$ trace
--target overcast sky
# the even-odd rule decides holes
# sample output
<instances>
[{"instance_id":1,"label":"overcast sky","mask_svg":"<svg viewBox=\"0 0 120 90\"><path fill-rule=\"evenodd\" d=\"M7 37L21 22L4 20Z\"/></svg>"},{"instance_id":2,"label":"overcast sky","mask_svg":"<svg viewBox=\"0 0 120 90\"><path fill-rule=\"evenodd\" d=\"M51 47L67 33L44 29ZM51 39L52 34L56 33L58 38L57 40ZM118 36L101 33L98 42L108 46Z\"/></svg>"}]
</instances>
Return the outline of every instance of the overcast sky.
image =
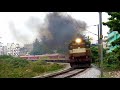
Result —
<instances>
[{"instance_id":1,"label":"overcast sky","mask_svg":"<svg viewBox=\"0 0 120 90\"><path fill-rule=\"evenodd\" d=\"M16 40L13 35L12 36L11 30L9 26L9 22L13 21L12 22L16 25L14 26L20 31L17 33L23 33L25 35L31 36L30 38L34 37L34 34L29 31L28 28L25 27L25 22L28 21L28 20L31 16L39 18L41 23L45 22L44 21L44 19L46 15L49 12L0 12L0 35L1 39L0 37L0 42L2 42L4 46L5 45L8 43L20 43L21 45L21 42L16 41ZM86 29L88 30L96 34L97 34L97 28L96 26L92 26L90 25L95 25L99 23L99 16L98 12L66 12L69 14L74 18L78 20L81 20L86 22L88 27L89 25L90 27ZM109 16L108 17L107 13L103 12L102 15L102 21L105 22L107 21ZM103 36L106 36L109 29L107 28L109 27L103 26ZM97 39L97 36L93 35L94 34L87 33L87 35L88 35L94 39L93 41L94 43Z\"/></svg>"}]
</instances>

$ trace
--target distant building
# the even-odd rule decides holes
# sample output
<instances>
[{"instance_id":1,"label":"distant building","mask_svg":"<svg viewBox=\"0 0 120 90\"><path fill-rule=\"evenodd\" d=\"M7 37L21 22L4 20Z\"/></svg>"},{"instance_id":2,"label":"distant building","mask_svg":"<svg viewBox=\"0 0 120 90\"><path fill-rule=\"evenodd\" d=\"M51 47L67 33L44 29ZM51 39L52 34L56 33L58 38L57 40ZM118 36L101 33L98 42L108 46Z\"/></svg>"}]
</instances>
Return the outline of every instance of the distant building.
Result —
<instances>
[{"instance_id":1,"label":"distant building","mask_svg":"<svg viewBox=\"0 0 120 90\"><path fill-rule=\"evenodd\" d=\"M3 46L3 55L7 55L7 46Z\"/></svg>"},{"instance_id":2,"label":"distant building","mask_svg":"<svg viewBox=\"0 0 120 90\"><path fill-rule=\"evenodd\" d=\"M117 47L119 47L117 45L113 46L112 47L111 43L120 37L120 34L116 31L111 31L113 32L108 32L108 36L106 41L107 43L107 53L111 52Z\"/></svg>"},{"instance_id":3,"label":"distant building","mask_svg":"<svg viewBox=\"0 0 120 90\"><path fill-rule=\"evenodd\" d=\"M1 42L0 43L0 55L7 55L7 46L3 46Z\"/></svg>"},{"instance_id":4,"label":"distant building","mask_svg":"<svg viewBox=\"0 0 120 90\"><path fill-rule=\"evenodd\" d=\"M20 48L19 44L9 43L7 45L7 55L18 56L19 56L20 52Z\"/></svg>"},{"instance_id":5,"label":"distant building","mask_svg":"<svg viewBox=\"0 0 120 90\"><path fill-rule=\"evenodd\" d=\"M1 41L0 44L0 55L3 55L3 47Z\"/></svg>"}]
</instances>

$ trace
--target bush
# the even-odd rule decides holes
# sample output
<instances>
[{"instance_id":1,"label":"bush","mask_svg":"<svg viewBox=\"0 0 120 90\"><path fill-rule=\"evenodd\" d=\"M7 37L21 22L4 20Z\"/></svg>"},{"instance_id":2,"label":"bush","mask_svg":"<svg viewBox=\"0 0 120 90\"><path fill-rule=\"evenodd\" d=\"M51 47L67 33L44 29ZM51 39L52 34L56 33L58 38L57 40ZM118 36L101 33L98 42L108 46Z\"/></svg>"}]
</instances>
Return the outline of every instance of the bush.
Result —
<instances>
[{"instance_id":1,"label":"bush","mask_svg":"<svg viewBox=\"0 0 120 90\"><path fill-rule=\"evenodd\" d=\"M103 67L109 70L113 70L118 69L120 68L120 62L118 58L118 54L117 54L113 52L112 52L108 54L107 54L105 58L104 59L103 65L104 63Z\"/></svg>"},{"instance_id":2,"label":"bush","mask_svg":"<svg viewBox=\"0 0 120 90\"><path fill-rule=\"evenodd\" d=\"M104 60L105 63L112 64L119 64L120 63L118 59L116 54L115 53L111 53L107 55L106 54L106 58Z\"/></svg>"},{"instance_id":3,"label":"bush","mask_svg":"<svg viewBox=\"0 0 120 90\"><path fill-rule=\"evenodd\" d=\"M61 69L59 68L63 68L63 66L58 64L49 64L42 60L39 60L34 62L25 60L20 58L16 58L11 56L0 56L0 77L5 78L24 78L22 77L27 78L32 77L42 74L42 73L51 71Z\"/></svg>"},{"instance_id":4,"label":"bush","mask_svg":"<svg viewBox=\"0 0 120 90\"><path fill-rule=\"evenodd\" d=\"M46 64L48 63L43 60L39 60L34 62L32 62L38 65L48 65Z\"/></svg>"},{"instance_id":5,"label":"bush","mask_svg":"<svg viewBox=\"0 0 120 90\"><path fill-rule=\"evenodd\" d=\"M15 68L20 67L24 67L28 64L30 63L26 60L20 58L9 56L3 55L5 56L0 56L0 61L2 61L10 64Z\"/></svg>"},{"instance_id":6,"label":"bush","mask_svg":"<svg viewBox=\"0 0 120 90\"><path fill-rule=\"evenodd\" d=\"M24 67L28 64L30 63L26 60L24 60L20 58L14 58L14 59L10 61L10 65L11 63L15 68L18 67Z\"/></svg>"},{"instance_id":7,"label":"bush","mask_svg":"<svg viewBox=\"0 0 120 90\"><path fill-rule=\"evenodd\" d=\"M58 70L58 69L62 68L62 66L56 63L54 64L53 64L47 69L50 71Z\"/></svg>"},{"instance_id":8,"label":"bush","mask_svg":"<svg viewBox=\"0 0 120 90\"><path fill-rule=\"evenodd\" d=\"M37 65L32 67L32 71L38 73L45 73L43 72L47 71L45 67L43 66Z\"/></svg>"},{"instance_id":9,"label":"bush","mask_svg":"<svg viewBox=\"0 0 120 90\"><path fill-rule=\"evenodd\" d=\"M2 59L13 58L11 55L0 55L0 59Z\"/></svg>"}]
</instances>

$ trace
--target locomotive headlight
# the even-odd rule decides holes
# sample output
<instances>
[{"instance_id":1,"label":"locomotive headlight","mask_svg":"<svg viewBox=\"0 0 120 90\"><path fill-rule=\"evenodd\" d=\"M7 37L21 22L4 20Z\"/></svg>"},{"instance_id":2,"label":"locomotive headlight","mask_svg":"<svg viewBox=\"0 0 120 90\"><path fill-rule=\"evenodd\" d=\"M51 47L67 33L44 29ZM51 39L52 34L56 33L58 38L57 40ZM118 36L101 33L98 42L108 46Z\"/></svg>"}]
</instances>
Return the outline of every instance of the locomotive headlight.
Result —
<instances>
[{"instance_id":1,"label":"locomotive headlight","mask_svg":"<svg viewBox=\"0 0 120 90\"><path fill-rule=\"evenodd\" d=\"M82 40L79 38L78 38L74 41L77 43L81 43Z\"/></svg>"}]
</instances>

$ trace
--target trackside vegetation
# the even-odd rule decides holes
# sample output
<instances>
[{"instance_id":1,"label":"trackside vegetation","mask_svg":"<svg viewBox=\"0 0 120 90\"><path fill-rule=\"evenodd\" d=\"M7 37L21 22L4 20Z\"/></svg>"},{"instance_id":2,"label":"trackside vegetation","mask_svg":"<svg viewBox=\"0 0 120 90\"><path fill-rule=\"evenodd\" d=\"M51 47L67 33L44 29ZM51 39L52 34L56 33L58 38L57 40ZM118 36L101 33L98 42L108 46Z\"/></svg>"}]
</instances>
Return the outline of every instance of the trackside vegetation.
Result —
<instances>
[{"instance_id":1,"label":"trackside vegetation","mask_svg":"<svg viewBox=\"0 0 120 90\"><path fill-rule=\"evenodd\" d=\"M0 56L0 78L29 78L33 77L38 76L44 73L50 72L61 69L65 67L65 65L54 63L56 64L50 63L46 63L46 62L41 60L35 61L29 61L16 57L9 56L3 55L4 56Z\"/></svg>"},{"instance_id":2,"label":"trackside vegetation","mask_svg":"<svg viewBox=\"0 0 120 90\"><path fill-rule=\"evenodd\" d=\"M112 77L120 77L120 37L117 38L117 39L110 43L110 44L113 48L113 46L119 46L112 51L113 52L106 53L106 51L107 50L103 49L103 63L102 67L103 71L103 77L111 78ZM117 31L120 35L120 12L106 12L109 16L108 20L107 22L103 22L103 25L107 26L109 28L109 32ZM94 62L94 64L98 65L99 60L98 57L98 49L99 48L95 47L90 48L92 49L93 57L92 55Z\"/></svg>"}]
</instances>

